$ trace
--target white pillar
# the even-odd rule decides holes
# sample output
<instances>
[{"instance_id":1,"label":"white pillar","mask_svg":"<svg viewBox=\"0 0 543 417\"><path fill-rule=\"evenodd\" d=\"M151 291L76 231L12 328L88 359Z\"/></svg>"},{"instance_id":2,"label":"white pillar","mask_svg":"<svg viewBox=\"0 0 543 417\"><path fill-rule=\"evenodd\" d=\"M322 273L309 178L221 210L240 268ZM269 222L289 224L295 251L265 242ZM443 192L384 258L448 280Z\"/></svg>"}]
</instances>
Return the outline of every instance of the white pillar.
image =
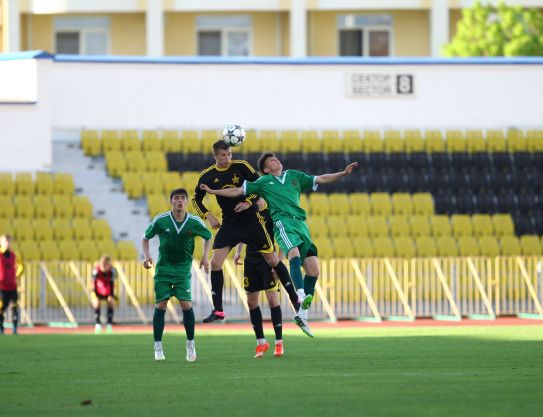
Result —
<instances>
[{"instance_id":1,"label":"white pillar","mask_svg":"<svg viewBox=\"0 0 543 417\"><path fill-rule=\"evenodd\" d=\"M431 53L433 57L437 57L441 55L442 47L449 42L449 15L448 0L432 0L431 17L430 15L431 27Z\"/></svg>"},{"instance_id":2,"label":"white pillar","mask_svg":"<svg viewBox=\"0 0 543 417\"><path fill-rule=\"evenodd\" d=\"M291 57L306 57L307 53L307 21L306 0L291 0L290 17L290 53Z\"/></svg>"},{"instance_id":3,"label":"white pillar","mask_svg":"<svg viewBox=\"0 0 543 417\"><path fill-rule=\"evenodd\" d=\"M19 0L8 0L3 3L7 10L3 11L4 23L4 34L5 38L3 42L3 47L6 52L15 52L20 51L21 46L20 43L20 15Z\"/></svg>"},{"instance_id":4,"label":"white pillar","mask_svg":"<svg viewBox=\"0 0 543 417\"><path fill-rule=\"evenodd\" d=\"M162 0L147 0L146 11L146 51L148 56L164 56L164 14Z\"/></svg>"}]
</instances>

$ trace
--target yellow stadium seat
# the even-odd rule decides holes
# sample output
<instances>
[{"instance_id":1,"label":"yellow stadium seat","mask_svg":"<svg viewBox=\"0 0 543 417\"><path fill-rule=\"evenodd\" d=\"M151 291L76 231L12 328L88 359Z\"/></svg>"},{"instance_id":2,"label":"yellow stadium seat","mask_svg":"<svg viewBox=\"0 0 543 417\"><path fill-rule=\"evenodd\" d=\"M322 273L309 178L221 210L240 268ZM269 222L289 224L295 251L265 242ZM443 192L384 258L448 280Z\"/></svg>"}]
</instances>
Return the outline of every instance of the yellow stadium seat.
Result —
<instances>
[{"instance_id":1,"label":"yellow stadium seat","mask_svg":"<svg viewBox=\"0 0 543 417\"><path fill-rule=\"evenodd\" d=\"M392 257L396 256L395 248L392 240L388 237L380 236L382 237L377 237L373 239L374 253L375 257Z\"/></svg>"},{"instance_id":2,"label":"yellow stadium seat","mask_svg":"<svg viewBox=\"0 0 543 417\"><path fill-rule=\"evenodd\" d=\"M122 173L124 173L127 169L127 163L125 158L123 154L119 151L110 151L105 154L106 168L109 175L116 178L120 177Z\"/></svg>"},{"instance_id":3,"label":"yellow stadium seat","mask_svg":"<svg viewBox=\"0 0 543 417\"><path fill-rule=\"evenodd\" d=\"M328 224L323 216L310 216L307 220L307 222L312 238L322 238L328 236Z\"/></svg>"},{"instance_id":4,"label":"yellow stadium seat","mask_svg":"<svg viewBox=\"0 0 543 417\"><path fill-rule=\"evenodd\" d=\"M161 151L162 149L161 142L159 138L159 135L158 131L152 130L142 130L142 140L141 147L143 152Z\"/></svg>"},{"instance_id":5,"label":"yellow stadium seat","mask_svg":"<svg viewBox=\"0 0 543 417\"><path fill-rule=\"evenodd\" d=\"M125 153L126 167L128 171L133 172L145 172L147 167L145 158L141 152L142 151L130 151Z\"/></svg>"},{"instance_id":6,"label":"yellow stadium seat","mask_svg":"<svg viewBox=\"0 0 543 417\"><path fill-rule=\"evenodd\" d=\"M448 236L441 236L436 239L437 245L437 249L439 256L443 257L447 257L458 256L458 246L455 238Z\"/></svg>"},{"instance_id":7,"label":"yellow stadium seat","mask_svg":"<svg viewBox=\"0 0 543 417\"><path fill-rule=\"evenodd\" d=\"M34 238L39 241L48 240L53 240L53 231L49 222L49 219L35 219L32 221L32 225L34 233Z\"/></svg>"},{"instance_id":8,"label":"yellow stadium seat","mask_svg":"<svg viewBox=\"0 0 543 417\"><path fill-rule=\"evenodd\" d=\"M497 240L494 236L481 236L478 241L478 245L480 249L480 255L482 256L495 257L500 255L500 247Z\"/></svg>"},{"instance_id":9,"label":"yellow stadium seat","mask_svg":"<svg viewBox=\"0 0 543 417\"><path fill-rule=\"evenodd\" d=\"M387 193L380 192L370 193L371 206L372 210L372 214L377 215L388 215L392 214L392 203L390 197L391 196Z\"/></svg>"},{"instance_id":10,"label":"yellow stadium seat","mask_svg":"<svg viewBox=\"0 0 543 417\"><path fill-rule=\"evenodd\" d=\"M32 174L28 173L15 173L15 184L16 194L23 195L33 195L35 191L35 187L34 183L32 179Z\"/></svg>"},{"instance_id":11,"label":"yellow stadium seat","mask_svg":"<svg viewBox=\"0 0 543 417\"><path fill-rule=\"evenodd\" d=\"M52 241L44 241L39 243L40 253L41 251L41 260L46 261L56 261L60 260L60 253L56 242Z\"/></svg>"},{"instance_id":12,"label":"yellow stadium seat","mask_svg":"<svg viewBox=\"0 0 543 417\"><path fill-rule=\"evenodd\" d=\"M74 236L76 240L84 240L92 238L92 230L88 220L84 218L75 218L72 222Z\"/></svg>"},{"instance_id":13,"label":"yellow stadium seat","mask_svg":"<svg viewBox=\"0 0 543 417\"><path fill-rule=\"evenodd\" d=\"M432 229L432 233L434 237L451 236L452 232L451 225L449 221L449 217L445 215L434 215L430 217L430 222Z\"/></svg>"},{"instance_id":14,"label":"yellow stadium seat","mask_svg":"<svg viewBox=\"0 0 543 417\"><path fill-rule=\"evenodd\" d=\"M89 239L85 239L77 242L77 246L80 252L80 259L86 261L91 262L95 261L99 258L100 254L96 247L95 242Z\"/></svg>"},{"instance_id":15,"label":"yellow stadium seat","mask_svg":"<svg viewBox=\"0 0 543 417\"><path fill-rule=\"evenodd\" d=\"M138 260L138 252L133 242L131 241L118 241L117 244L117 248L119 260L128 261Z\"/></svg>"},{"instance_id":16,"label":"yellow stadium seat","mask_svg":"<svg viewBox=\"0 0 543 417\"><path fill-rule=\"evenodd\" d=\"M433 215L435 211L435 206L433 198L430 193L415 193L412 195L413 207L413 213L420 215Z\"/></svg>"},{"instance_id":17,"label":"yellow stadium seat","mask_svg":"<svg viewBox=\"0 0 543 417\"><path fill-rule=\"evenodd\" d=\"M339 258L351 258L356 256L354 247L352 242L350 238L346 237L334 237L332 240L335 252L335 256Z\"/></svg>"},{"instance_id":18,"label":"yellow stadium seat","mask_svg":"<svg viewBox=\"0 0 543 417\"><path fill-rule=\"evenodd\" d=\"M102 153L102 149L101 140L98 136L98 132L95 130L82 130L80 134L81 140L81 146L86 156L98 156Z\"/></svg>"},{"instance_id":19,"label":"yellow stadium seat","mask_svg":"<svg viewBox=\"0 0 543 417\"><path fill-rule=\"evenodd\" d=\"M59 195L71 195L75 192L75 187L74 180L72 174L66 173L56 173L54 179L54 194Z\"/></svg>"},{"instance_id":20,"label":"yellow stadium seat","mask_svg":"<svg viewBox=\"0 0 543 417\"><path fill-rule=\"evenodd\" d=\"M364 237L356 237L352 239L355 255L357 257L365 258L369 258L374 257L374 248L372 240L368 237Z\"/></svg>"},{"instance_id":21,"label":"yellow stadium seat","mask_svg":"<svg viewBox=\"0 0 543 417\"><path fill-rule=\"evenodd\" d=\"M14 198L14 203L15 207L16 217L25 218L32 218L34 215L34 206L31 197L24 195L16 195Z\"/></svg>"},{"instance_id":22,"label":"yellow stadium seat","mask_svg":"<svg viewBox=\"0 0 543 417\"><path fill-rule=\"evenodd\" d=\"M459 252L460 256L480 256L480 249L477 240L472 236L462 236L458 238L458 242Z\"/></svg>"},{"instance_id":23,"label":"yellow stadium seat","mask_svg":"<svg viewBox=\"0 0 543 417\"><path fill-rule=\"evenodd\" d=\"M54 183L52 175L48 173L44 173L38 172L36 175L35 181L36 193L39 194L49 195L53 194L54 190Z\"/></svg>"},{"instance_id":24,"label":"yellow stadium seat","mask_svg":"<svg viewBox=\"0 0 543 417\"><path fill-rule=\"evenodd\" d=\"M489 152L505 152L507 149L504 132L501 130L487 130L487 148Z\"/></svg>"},{"instance_id":25,"label":"yellow stadium seat","mask_svg":"<svg viewBox=\"0 0 543 417\"><path fill-rule=\"evenodd\" d=\"M119 132L121 143L121 149L125 152L137 151L141 151L141 144L137 130L124 130Z\"/></svg>"},{"instance_id":26,"label":"yellow stadium seat","mask_svg":"<svg viewBox=\"0 0 543 417\"><path fill-rule=\"evenodd\" d=\"M344 193L329 193L330 211L331 214L343 215L347 216L350 212L350 203L349 196Z\"/></svg>"},{"instance_id":27,"label":"yellow stadium seat","mask_svg":"<svg viewBox=\"0 0 543 417\"><path fill-rule=\"evenodd\" d=\"M343 139L344 151L348 153L355 153L363 151L363 144L361 134L360 136L360 131L356 130L345 130L343 133Z\"/></svg>"},{"instance_id":28,"label":"yellow stadium seat","mask_svg":"<svg viewBox=\"0 0 543 417\"><path fill-rule=\"evenodd\" d=\"M309 213L310 209L309 202L309 198L308 200L307 194L301 194L300 197L300 207L307 213Z\"/></svg>"},{"instance_id":29,"label":"yellow stadium seat","mask_svg":"<svg viewBox=\"0 0 543 417\"><path fill-rule=\"evenodd\" d=\"M413 213L414 208L412 199L410 194L406 193L392 193L392 202L393 212L398 215L400 214L409 215Z\"/></svg>"},{"instance_id":30,"label":"yellow stadium seat","mask_svg":"<svg viewBox=\"0 0 543 417\"><path fill-rule=\"evenodd\" d=\"M33 228L28 218L16 218L12 220L12 224L13 228L15 241L26 241L34 239L34 233Z\"/></svg>"},{"instance_id":31,"label":"yellow stadium seat","mask_svg":"<svg viewBox=\"0 0 543 417\"><path fill-rule=\"evenodd\" d=\"M162 184L162 191L169 194L170 190L181 187L182 182L179 172L172 172L166 171L168 172L163 172L159 173L160 180ZM192 194L193 190L187 190Z\"/></svg>"},{"instance_id":32,"label":"yellow stadium seat","mask_svg":"<svg viewBox=\"0 0 543 417\"><path fill-rule=\"evenodd\" d=\"M520 241L517 236L511 235L505 235L500 237L501 254L504 256L513 256L522 254L522 250L521 246Z\"/></svg>"},{"instance_id":33,"label":"yellow stadium seat","mask_svg":"<svg viewBox=\"0 0 543 417\"><path fill-rule=\"evenodd\" d=\"M347 224L345 220L345 216L337 215L327 216L329 235L332 237L344 237L349 235L349 232Z\"/></svg>"},{"instance_id":34,"label":"yellow stadium seat","mask_svg":"<svg viewBox=\"0 0 543 417\"><path fill-rule=\"evenodd\" d=\"M375 130L366 130L363 134L363 145L365 153L371 153L384 152L384 142L381 138L380 132Z\"/></svg>"},{"instance_id":35,"label":"yellow stadium seat","mask_svg":"<svg viewBox=\"0 0 543 417\"><path fill-rule=\"evenodd\" d=\"M314 242L318 252L318 257L321 259L329 259L335 257L335 250L331 240L328 238L320 238L315 240Z\"/></svg>"},{"instance_id":36,"label":"yellow stadium seat","mask_svg":"<svg viewBox=\"0 0 543 417\"><path fill-rule=\"evenodd\" d=\"M52 221L52 229L55 240L72 240L74 233L71 223L71 221L65 218L57 218Z\"/></svg>"},{"instance_id":37,"label":"yellow stadium seat","mask_svg":"<svg viewBox=\"0 0 543 417\"><path fill-rule=\"evenodd\" d=\"M175 130L166 130L161 132L161 146L163 151L168 153L171 152L181 152L181 142L179 132ZM183 134L184 135L183 140L191 140L191 137L185 137L186 131L184 131ZM193 131L195 136L194 140L198 140L198 133L195 131Z\"/></svg>"},{"instance_id":38,"label":"yellow stadium seat","mask_svg":"<svg viewBox=\"0 0 543 417\"><path fill-rule=\"evenodd\" d=\"M270 151L274 152L280 149L280 139L275 130L261 130L258 135L259 140L262 145L262 152Z\"/></svg>"},{"instance_id":39,"label":"yellow stadium seat","mask_svg":"<svg viewBox=\"0 0 543 417\"><path fill-rule=\"evenodd\" d=\"M36 195L34 198L34 209L35 217L48 219L53 217L54 209L51 199L48 195Z\"/></svg>"},{"instance_id":40,"label":"yellow stadium seat","mask_svg":"<svg viewBox=\"0 0 543 417\"><path fill-rule=\"evenodd\" d=\"M350 210L351 214L356 215L369 215L371 212L371 204L369 196L367 193L362 193L356 192L349 195L350 205Z\"/></svg>"},{"instance_id":41,"label":"yellow stadium seat","mask_svg":"<svg viewBox=\"0 0 543 417\"><path fill-rule=\"evenodd\" d=\"M413 215L408 218L411 227L412 235L416 237L421 236L431 236L431 228L428 216L422 215Z\"/></svg>"},{"instance_id":42,"label":"yellow stadium seat","mask_svg":"<svg viewBox=\"0 0 543 417\"><path fill-rule=\"evenodd\" d=\"M76 242L70 241L65 240L58 243L58 247L61 260L68 261L81 260L81 254L78 245L74 243Z\"/></svg>"},{"instance_id":43,"label":"yellow stadium seat","mask_svg":"<svg viewBox=\"0 0 543 417\"><path fill-rule=\"evenodd\" d=\"M507 148L509 152L513 152L526 151L527 149L527 144L526 139L522 130L515 129L511 129L507 131Z\"/></svg>"},{"instance_id":44,"label":"yellow stadium seat","mask_svg":"<svg viewBox=\"0 0 543 417\"><path fill-rule=\"evenodd\" d=\"M538 236L534 235L524 235L520 238L522 250L522 254L526 256L540 256L542 253L542 246Z\"/></svg>"},{"instance_id":45,"label":"yellow stadium seat","mask_svg":"<svg viewBox=\"0 0 543 417\"><path fill-rule=\"evenodd\" d=\"M0 234L8 234L13 235L13 228L10 220L5 218L1 218L0 216ZM1 205L1 201L0 203Z\"/></svg>"},{"instance_id":46,"label":"yellow stadium seat","mask_svg":"<svg viewBox=\"0 0 543 417\"><path fill-rule=\"evenodd\" d=\"M302 147L301 132L294 130L286 130L278 132L279 144L279 151L282 153L302 152ZM309 142L315 138L314 135L317 135L316 131L307 131L305 132L305 137Z\"/></svg>"},{"instance_id":47,"label":"yellow stadium seat","mask_svg":"<svg viewBox=\"0 0 543 417\"><path fill-rule=\"evenodd\" d=\"M472 153L477 152L486 152L486 141L481 130L467 130L466 133L466 140L467 150Z\"/></svg>"},{"instance_id":48,"label":"yellow stadium seat","mask_svg":"<svg viewBox=\"0 0 543 417\"><path fill-rule=\"evenodd\" d=\"M543 130L528 130L526 133L526 142L527 150L531 152L543 152Z\"/></svg>"},{"instance_id":49,"label":"yellow stadium seat","mask_svg":"<svg viewBox=\"0 0 543 417\"><path fill-rule=\"evenodd\" d=\"M124 191L127 193L128 197L133 199L141 197L143 194L143 186L140 175L139 173L126 172L122 174L122 179Z\"/></svg>"},{"instance_id":50,"label":"yellow stadium seat","mask_svg":"<svg viewBox=\"0 0 543 417\"><path fill-rule=\"evenodd\" d=\"M13 218L15 213L15 206L11 197L0 195L0 218L7 219Z\"/></svg>"},{"instance_id":51,"label":"yellow stadium seat","mask_svg":"<svg viewBox=\"0 0 543 417\"><path fill-rule=\"evenodd\" d=\"M200 175L200 173L195 171L185 171L182 175L182 183L184 184L185 188L191 192L194 191L198 183Z\"/></svg>"},{"instance_id":52,"label":"yellow stadium seat","mask_svg":"<svg viewBox=\"0 0 543 417\"><path fill-rule=\"evenodd\" d=\"M9 173L0 173L0 196L12 196L15 192L15 184L13 180L12 175Z\"/></svg>"},{"instance_id":53,"label":"yellow stadium seat","mask_svg":"<svg viewBox=\"0 0 543 417\"><path fill-rule=\"evenodd\" d=\"M346 219L348 229L350 236L354 238L359 237L365 237L369 236L369 228L366 216L362 215L349 215Z\"/></svg>"},{"instance_id":54,"label":"yellow stadium seat","mask_svg":"<svg viewBox=\"0 0 543 417\"><path fill-rule=\"evenodd\" d=\"M21 242L18 246L21 257L23 261L37 261L41 260L41 255L39 247L35 241L27 241L25 242Z\"/></svg>"},{"instance_id":55,"label":"yellow stadium seat","mask_svg":"<svg viewBox=\"0 0 543 417\"><path fill-rule=\"evenodd\" d=\"M464 134L461 130L446 130L445 135L447 150L450 152L466 152L466 142Z\"/></svg>"},{"instance_id":56,"label":"yellow stadium seat","mask_svg":"<svg viewBox=\"0 0 543 417\"><path fill-rule=\"evenodd\" d=\"M329 200L327 194L319 193L311 193L308 198L310 207L310 211L311 215L328 215L330 212L330 205Z\"/></svg>"},{"instance_id":57,"label":"yellow stadium seat","mask_svg":"<svg viewBox=\"0 0 543 417\"><path fill-rule=\"evenodd\" d=\"M107 220L103 219L93 219L91 222L92 234L94 240L111 240L112 236L112 232Z\"/></svg>"},{"instance_id":58,"label":"yellow stadium seat","mask_svg":"<svg viewBox=\"0 0 543 417\"><path fill-rule=\"evenodd\" d=\"M510 214L496 214L492 216L492 220L494 228L494 234L497 236L503 236L514 235L515 231L514 230L514 224L512 218Z\"/></svg>"},{"instance_id":59,"label":"yellow stadium seat","mask_svg":"<svg viewBox=\"0 0 543 417\"><path fill-rule=\"evenodd\" d=\"M420 257L433 257L438 255L438 251L435 240L429 236L419 236L415 238L415 243L417 250L417 255Z\"/></svg>"},{"instance_id":60,"label":"yellow stadium seat","mask_svg":"<svg viewBox=\"0 0 543 417\"><path fill-rule=\"evenodd\" d=\"M92 204L87 196L81 196L77 195L73 197L72 202L74 210L74 217L83 218L89 219L88 218L92 217L93 208Z\"/></svg>"},{"instance_id":61,"label":"yellow stadium seat","mask_svg":"<svg viewBox=\"0 0 543 417\"><path fill-rule=\"evenodd\" d=\"M344 148L344 143L337 130L322 130L322 141L323 151L326 153L339 153L343 152Z\"/></svg>"},{"instance_id":62,"label":"yellow stadium seat","mask_svg":"<svg viewBox=\"0 0 543 417\"><path fill-rule=\"evenodd\" d=\"M445 142L443 139L442 134L440 130L426 130L425 133L425 148L428 153L441 152L445 152Z\"/></svg>"},{"instance_id":63,"label":"yellow stadium seat","mask_svg":"<svg viewBox=\"0 0 543 417\"><path fill-rule=\"evenodd\" d=\"M387 236L389 235L389 226L387 222L387 218L384 216L368 216L368 222L369 232L372 237Z\"/></svg>"},{"instance_id":64,"label":"yellow stadium seat","mask_svg":"<svg viewBox=\"0 0 543 417\"><path fill-rule=\"evenodd\" d=\"M323 146L323 141L319 137L317 131L302 131L302 135L301 142L302 151L306 153L318 153L322 152Z\"/></svg>"},{"instance_id":65,"label":"yellow stadium seat","mask_svg":"<svg viewBox=\"0 0 543 417\"><path fill-rule=\"evenodd\" d=\"M394 237L394 243L396 256L406 258L412 258L416 256L416 248L414 244L413 239L410 237L403 236L403 237Z\"/></svg>"},{"instance_id":66,"label":"yellow stadium seat","mask_svg":"<svg viewBox=\"0 0 543 417\"><path fill-rule=\"evenodd\" d=\"M157 151L150 151L145 154L146 163L147 171L154 172L162 172L167 171L168 166L167 165L167 161L164 153Z\"/></svg>"},{"instance_id":67,"label":"yellow stadium seat","mask_svg":"<svg viewBox=\"0 0 543 417\"><path fill-rule=\"evenodd\" d=\"M494 228L492 223L492 219L490 215L477 214L472 216L473 229L475 236L490 236L494 234Z\"/></svg>"},{"instance_id":68,"label":"yellow stadium seat","mask_svg":"<svg viewBox=\"0 0 543 417\"><path fill-rule=\"evenodd\" d=\"M160 195L154 194L156 195L151 195L147 196L147 201L149 213L150 217L153 218L157 215L170 209L170 206L168 202L168 198L163 196L164 195Z\"/></svg>"},{"instance_id":69,"label":"yellow stadium seat","mask_svg":"<svg viewBox=\"0 0 543 417\"><path fill-rule=\"evenodd\" d=\"M118 132L113 130L102 130L101 135L102 149L105 154L111 151L121 151L121 140L119 139Z\"/></svg>"},{"instance_id":70,"label":"yellow stadium seat","mask_svg":"<svg viewBox=\"0 0 543 417\"><path fill-rule=\"evenodd\" d=\"M388 218L390 228L390 232L392 236L396 237L401 236L411 236L411 228L407 216L401 215L393 215Z\"/></svg>"},{"instance_id":71,"label":"yellow stadium seat","mask_svg":"<svg viewBox=\"0 0 543 417\"><path fill-rule=\"evenodd\" d=\"M402 138L400 131L396 130L385 130L384 135L384 143L385 151L389 153L401 153L405 152L405 144Z\"/></svg>"},{"instance_id":72,"label":"yellow stadium seat","mask_svg":"<svg viewBox=\"0 0 543 417\"><path fill-rule=\"evenodd\" d=\"M455 214L451 216L451 222L453 234L456 237L467 236L471 236L474 234L473 227L470 216L468 215Z\"/></svg>"},{"instance_id":73,"label":"yellow stadium seat","mask_svg":"<svg viewBox=\"0 0 543 417\"><path fill-rule=\"evenodd\" d=\"M58 218L73 218L73 211L72 196L64 195L53 195L52 199L54 210L54 216Z\"/></svg>"},{"instance_id":74,"label":"yellow stadium seat","mask_svg":"<svg viewBox=\"0 0 543 417\"><path fill-rule=\"evenodd\" d=\"M425 144L422 135L421 131L417 129L404 130L404 137L405 147L406 151L410 153L417 152L425 152Z\"/></svg>"}]
</instances>

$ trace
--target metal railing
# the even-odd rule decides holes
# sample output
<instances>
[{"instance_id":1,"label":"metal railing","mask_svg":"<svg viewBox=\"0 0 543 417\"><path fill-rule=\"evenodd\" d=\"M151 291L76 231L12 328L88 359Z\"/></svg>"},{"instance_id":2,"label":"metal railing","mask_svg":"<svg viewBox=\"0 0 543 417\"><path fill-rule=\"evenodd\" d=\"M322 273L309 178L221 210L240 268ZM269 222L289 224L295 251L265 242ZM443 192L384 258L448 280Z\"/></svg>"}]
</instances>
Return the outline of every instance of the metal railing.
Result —
<instances>
[{"instance_id":1,"label":"metal railing","mask_svg":"<svg viewBox=\"0 0 543 417\"><path fill-rule=\"evenodd\" d=\"M311 309L311 318L333 320L346 318L373 321L388 320L413 320L418 317L433 317L438 319L459 320L463 317L492 319L500 315L516 315L543 319L543 288L541 268L543 257L521 257L469 258L417 258L333 259L320 261L321 274L317 284L315 301ZM20 281L21 320L23 324L42 323L55 323L75 326L80 323L92 323L93 315L90 299L92 262L36 262L26 264L25 273ZM138 262L115 262L119 277L116 284L117 304L114 321L128 323L151 323L154 308L153 289L153 270L145 270ZM229 320L247 320L248 316L242 281L242 269L228 259L224 268L225 278L224 304ZM211 307L209 279L193 262L193 304L197 318L207 315ZM179 322L180 314L176 303L170 303L167 317L169 321ZM282 304L286 317L292 311L285 293L281 293ZM260 298L264 306L265 296Z\"/></svg>"}]
</instances>

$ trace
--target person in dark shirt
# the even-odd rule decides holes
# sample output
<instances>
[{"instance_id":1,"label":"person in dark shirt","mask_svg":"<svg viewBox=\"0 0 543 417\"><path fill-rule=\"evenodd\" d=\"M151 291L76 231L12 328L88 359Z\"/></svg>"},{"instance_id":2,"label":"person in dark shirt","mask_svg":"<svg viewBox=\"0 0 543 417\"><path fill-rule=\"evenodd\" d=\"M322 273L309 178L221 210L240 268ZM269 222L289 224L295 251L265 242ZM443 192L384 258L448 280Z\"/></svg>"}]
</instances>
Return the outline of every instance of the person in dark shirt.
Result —
<instances>
[{"instance_id":1,"label":"person in dark shirt","mask_svg":"<svg viewBox=\"0 0 543 417\"><path fill-rule=\"evenodd\" d=\"M0 334L4 334L4 315L11 302L12 308L12 328L13 334L17 334L19 315L18 302L17 279L23 274L23 267L17 254L11 247L11 243L12 239L10 235L1 235L0 238Z\"/></svg>"},{"instance_id":2,"label":"person in dark shirt","mask_svg":"<svg viewBox=\"0 0 543 417\"><path fill-rule=\"evenodd\" d=\"M116 269L112 265L111 258L105 254L96 264L92 272L93 286L92 296L95 322L95 331L97 334L102 332L102 327L100 318L101 310L100 305L102 301L107 301L107 322L106 331L111 334L112 330L112 326L115 304L115 296L114 292L117 273Z\"/></svg>"}]
</instances>

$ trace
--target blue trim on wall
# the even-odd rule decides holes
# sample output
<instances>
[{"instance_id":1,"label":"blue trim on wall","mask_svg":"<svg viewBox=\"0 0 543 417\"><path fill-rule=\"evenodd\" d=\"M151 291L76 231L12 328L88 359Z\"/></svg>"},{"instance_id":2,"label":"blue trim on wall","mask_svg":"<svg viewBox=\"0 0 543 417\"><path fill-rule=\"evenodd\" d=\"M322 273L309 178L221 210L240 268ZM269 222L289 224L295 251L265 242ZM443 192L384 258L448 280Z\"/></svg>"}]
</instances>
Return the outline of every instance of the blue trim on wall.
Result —
<instances>
[{"instance_id":1,"label":"blue trim on wall","mask_svg":"<svg viewBox=\"0 0 543 417\"><path fill-rule=\"evenodd\" d=\"M13 60L36 59L50 59L54 58L54 55L44 51L22 51L24 52L6 53L0 53L0 61L7 60Z\"/></svg>"}]
</instances>

